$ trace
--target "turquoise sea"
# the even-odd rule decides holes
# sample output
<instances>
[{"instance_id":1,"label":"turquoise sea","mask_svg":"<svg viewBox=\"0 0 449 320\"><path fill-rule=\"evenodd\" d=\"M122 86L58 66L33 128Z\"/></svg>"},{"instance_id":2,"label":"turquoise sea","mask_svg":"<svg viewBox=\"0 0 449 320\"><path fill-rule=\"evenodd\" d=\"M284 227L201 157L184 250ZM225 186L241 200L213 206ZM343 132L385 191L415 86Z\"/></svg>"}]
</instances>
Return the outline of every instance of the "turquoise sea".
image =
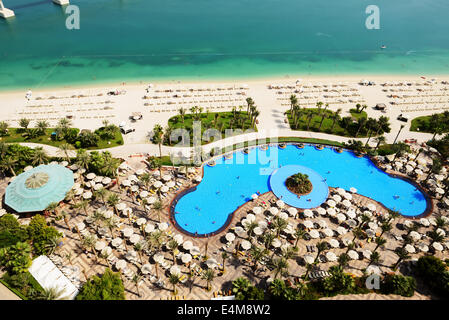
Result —
<instances>
[{"instance_id":1,"label":"turquoise sea","mask_svg":"<svg viewBox=\"0 0 449 320\"><path fill-rule=\"evenodd\" d=\"M449 74L449 0L439 0L225 0L71 0L80 10L80 30L68 30L65 26L66 15L63 8L55 5L49 0L4 0L4 4L15 11L16 17L7 21L0 19L0 90L28 88L114 81L203 79L246 78L273 76L341 75L346 74ZM369 30L365 28L366 6L376 4L380 9L380 30ZM382 50L380 45L386 45L388 49Z\"/></svg>"}]
</instances>

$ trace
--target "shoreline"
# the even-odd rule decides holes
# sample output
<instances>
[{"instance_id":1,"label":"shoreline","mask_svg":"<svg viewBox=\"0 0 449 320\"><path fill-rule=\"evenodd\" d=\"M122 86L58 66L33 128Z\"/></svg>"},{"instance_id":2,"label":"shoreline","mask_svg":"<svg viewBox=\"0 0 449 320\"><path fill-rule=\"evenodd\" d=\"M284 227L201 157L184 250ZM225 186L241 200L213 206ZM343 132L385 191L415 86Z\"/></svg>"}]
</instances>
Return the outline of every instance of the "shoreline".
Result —
<instances>
[{"instance_id":1,"label":"shoreline","mask_svg":"<svg viewBox=\"0 0 449 320\"><path fill-rule=\"evenodd\" d=\"M30 87L16 88L0 88L0 95L19 94L31 90L34 92L46 92L51 91L58 92L74 90L93 89L106 89L110 90L128 87L133 88L144 86L147 87L149 83L157 85L163 85L212 84L210 85L236 83L261 84L272 82L284 82L295 81L300 78L304 82L343 82L347 81L351 82L358 81L365 79L378 82L383 81L416 80L425 80L420 77L426 77L426 80L434 78L438 79L443 78L449 79L449 74L392 74L362 73L360 74L319 74L313 75L287 74L283 76L265 76L243 77L236 76L235 78L223 77L214 77L199 79L197 77L189 78L182 78L169 80L167 79L154 79L150 78L142 79L134 79L130 81L119 81L115 80L107 81L79 83L43 86L39 88Z\"/></svg>"}]
</instances>

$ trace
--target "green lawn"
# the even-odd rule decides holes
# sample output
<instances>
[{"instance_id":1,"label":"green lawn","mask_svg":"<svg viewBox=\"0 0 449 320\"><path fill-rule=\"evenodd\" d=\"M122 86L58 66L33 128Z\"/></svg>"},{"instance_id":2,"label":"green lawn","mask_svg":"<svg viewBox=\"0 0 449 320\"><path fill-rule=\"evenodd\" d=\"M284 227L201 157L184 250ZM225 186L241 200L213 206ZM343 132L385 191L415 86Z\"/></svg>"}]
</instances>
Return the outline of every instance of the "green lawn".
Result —
<instances>
[{"instance_id":1,"label":"green lawn","mask_svg":"<svg viewBox=\"0 0 449 320\"><path fill-rule=\"evenodd\" d=\"M330 110L321 110L321 114L325 113L326 117L323 122L321 128L319 128L322 116L318 115L319 110L315 108L307 109L307 111L313 111L315 114L310 122L309 128L307 131L307 123L308 121L306 115L302 113L296 128L290 113L290 111L287 111L288 121L292 130L320 132L342 136L350 137L354 137L356 133L358 128L357 124L350 124L346 129L343 125L341 121L337 120L333 127L333 121L332 117L335 113ZM356 120L360 118L367 118L367 115L364 111L360 113L356 112L354 108L351 112L351 116ZM358 138L366 137L366 132L362 129L359 133ZM345 117L342 114L341 117Z\"/></svg>"},{"instance_id":2,"label":"green lawn","mask_svg":"<svg viewBox=\"0 0 449 320\"><path fill-rule=\"evenodd\" d=\"M431 122L432 115L428 115L430 116L423 116L414 118L411 122L410 131L424 132L429 133L434 133L435 126ZM449 113L439 113L441 114L436 114L437 117L440 122L440 127L441 125L442 132L449 132Z\"/></svg>"},{"instance_id":3,"label":"green lawn","mask_svg":"<svg viewBox=\"0 0 449 320\"><path fill-rule=\"evenodd\" d=\"M47 128L44 135L29 139L23 136L24 130L21 128L8 128L8 135L0 137L0 141L7 143L19 143L23 142L30 143L36 143L48 145L58 147L63 144L67 142L66 140L55 140L51 139L51 135L54 130L53 128ZM98 146L86 148L92 150L109 148L121 145L123 144L123 138L121 132L117 131L113 140L106 140L100 139L97 145ZM110 144L107 143L110 141ZM121 143L118 142L121 141Z\"/></svg>"},{"instance_id":4,"label":"green lawn","mask_svg":"<svg viewBox=\"0 0 449 320\"><path fill-rule=\"evenodd\" d=\"M225 138L225 129L240 129L244 131L250 129L251 125L250 119L246 112L237 112L236 113L238 119L243 120L243 123L239 121L235 122L233 112L218 112L200 113L201 129L201 135L206 130L210 128L219 130L222 134L222 138ZM193 145L193 132L192 128L193 124L193 114L185 114L183 123L181 116L179 115L173 117L168 120L168 124L173 130L183 128L187 130L190 134L190 145ZM210 141L202 141L203 145L214 141L212 137ZM219 118L215 122L215 115L218 114ZM164 145L169 145L168 141L164 141ZM171 142L172 146L178 142ZM257 126L255 126L254 130L257 131ZM182 141L180 137L178 141Z\"/></svg>"}]
</instances>

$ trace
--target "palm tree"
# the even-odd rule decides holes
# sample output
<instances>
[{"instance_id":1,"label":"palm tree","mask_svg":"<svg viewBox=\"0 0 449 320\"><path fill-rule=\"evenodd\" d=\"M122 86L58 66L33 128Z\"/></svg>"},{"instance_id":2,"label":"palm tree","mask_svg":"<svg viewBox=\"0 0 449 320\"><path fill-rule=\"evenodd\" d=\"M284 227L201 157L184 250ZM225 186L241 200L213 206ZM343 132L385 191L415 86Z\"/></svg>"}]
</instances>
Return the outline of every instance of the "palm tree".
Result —
<instances>
[{"instance_id":1,"label":"palm tree","mask_svg":"<svg viewBox=\"0 0 449 320\"><path fill-rule=\"evenodd\" d=\"M251 97L247 97L249 98L246 98L247 106L247 114L249 114L250 107L254 105L254 102L252 98Z\"/></svg>"},{"instance_id":2,"label":"palm tree","mask_svg":"<svg viewBox=\"0 0 449 320\"><path fill-rule=\"evenodd\" d=\"M368 133L368 138L365 145L365 148L368 147L369 142L371 138L373 131L373 130L377 125L377 121L375 119L371 118L370 117L367 121Z\"/></svg>"},{"instance_id":3,"label":"palm tree","mask_svg":"<svg viewBox=\"0 0 449 320\"><path fill-rule=\"evenodd\" d=\"M221 254L223 268L222 266L222 273L224 274L226 270L225 267L225 263L228 258L229 257L227 252L223 251Z\"/></svg>"},{"instance_id":4,"label":"palm tree","mask_svg":"<svg viewBox=\"0 0 449 320\"><path fill-rule=\"evenodd\" d=\"M380 136L376 138L377 143L375 148L374 151L378 151L377 150L382 143L383 145L386 141L386 138L384 136Z\"/></svg>"},{"instance_id":5,"label":"palm tree","mask_svg":"<svg viewBox=\"0 0 449 320\"><path fill-rule=\"evenodd\" d=\"M376 246L374 250L372 251L376 252L378 248L384 245L387 241L386 239L381 237L381 236L377 237L375 239Z\"/></svg>"},{"instance_id":6,"label":"palm tree","mask_svg":"<svg viewBox=\"0 0 449 320\"><path fill-rule=\"evenodd\" d=\"M182 106L179 110L178 108L178 112L181 118L183 126L184 124L184 123L186 111Z\"/></svg>"},{"instance_id":7,"label":"palm tree","mask_svg":"<svg viewBox=\"0 0 449 320\"><path fill-rule=\"evenodd\" d=\"M34 150L33 154L32 163L33 166L40 165L48 162L48 157L46 153L42 147L36 147Z\"/></svg>"},{"instance_id":8,"label":"palm tree","mask_svg":"<svg viewBox=\"0 0 449 320\"><path fill-rule=\"evenodd\" d=\"M211 283L214 279L215 278L215 274L213 269L208 269L203 272L202 277L203 280L206 280L207 284L207 291L211 291Z\"/></svg>"},{"instance_id":9,"label":"palm tree","mask_svg":"<svg viewBox=\"0 0 449 320\"><path fill-rule=\"evenodd\" d=\"M46 120L42 120L37 122L36 126L38 130L39 134L44 135L46 130L49 126L49 124Z\"/></svg>"},{"instance_id":10,"label":"palm tree","mask_svg":"<svg viewBox=\"0 0 449 320\"><path fill-rule=\"evenodd\" d=\"M250 242L252 242L252 238L254 231L255 228L258 227L258 223L254 221L252 221L248 223L245 228L247 232L248 236Z\"/></svg>"},{"instance_id":11,"label":"palm tree","mask_svg":"<svg viewBox=\"0 0 449 320\"><path fill-rule=\"evenodd\" d=\"M100 198L101 199L103 204L105 205L106 203L105 198L108 192L107 189L106 189L102 187L102 188L99 189L94 191L94 194L96 198Z\"/></svg>"},{"instance_id":12,"label":"palm tree","mask_svg":"<svg viewBox=\"0 0 449 320\"><path fill-rule=\"evenodd\" d=\"M175 253L179 245L174 239L171 239L167 244L167 248L171 251L173 259L173 264L176 264Z\"/></svg>"},{"instance_id":13,"label":"palm tree","mask_svg":"<svg viewBox=\"0 0 449 320\"><path fill-rule=\"evenodd\" d=\"M105 251L102 251L99 256L101 258L105 261L109 269L112 269L111 266L109 259L108 259L110 255Z\"/></svg>"},{"instance_id":14,"label":"palm tree","mask_svg":"<svg viewBox=\"0 0 449 320\"><path fill-rule=\"evenodd\" d=\"M307 120L307 131L309 131L310 125L310 123L314 116L314 112L312 111L308 111L307 114L306 118Z\"/></svg>"},{"instance_id":15,"label":"palm tree","mask_svg":"<svg viewBox=\"0 0 449 320\"><path fill-rule=\"evenodd\" d=\"M76 160L75 160L77 165L87 170L89 168L90 160L91 162L91 157L89 153L84 149L78 149L77 152Z\"/></svg>"},{"instance_id":16,"label":"palm tree","mask_svg":"<svg viewBox=\"0 0 449 320\"><path fill-rule=\"evenodd\" d=\"M177 293L176 285L180 282L180 276L177 274L170 274L168 279L169 281L173 286L173 295L176 295Z\"/></svg>"},{"instance_id":17,"label":"palm tree","mask_svg":"<svg viewBox=\"0 0 449 320\"><path fill-rule=\"evenodd\" d=\"M361 130L366 124L367 120L366 118L362 117L363 118L359 118L357 121L358 128L356 133L355 136L356 137L357 137Z\"/></svg>"},{"instance_id":18,"label":"palm tree","mask_svg":"<svg viewBox=\"0 0 449 320\"><path fill-rule=\"evenodd\" d=\"M119 196L115 193L112 193L108 196L107 201L108 205L112 207L115 213L116 214L117 214L117 210L116 206L120 201L120 200Z\"/></svg>"},{"instance_id":19,"label":"palm tree","mask_svg":"<svg viewBox=\"0 0 449 320\"><path fill-rule=\"evenodd\" d=\"M403 248L397 248L395 251L396 255L398 256L398 260L397 261L392 267L393 270L397 270L397 268L402 261L410 258L410 256L407 251Z\"/></svg>"},{"instance_id":20,"label":"palm tree","mask_svg":"<svg viewBox=\"0 0 449 320\"><path fill-rule=\"evenodd\" d=\"M274 239L276 238L276 235L274 233L270 232L265 232L262 237L263 237L263 242L266 249L270 248Z\"/></svg>"},{"instance_id":21,"label":"palm tree","mask_svg":"<svg viewBox=\"0 0 449 320\"><path fill-rule=\"evenodd\" d=\"M380 256L378 252L377 251L373 251L375 252L372 252L370 256L370 260L368 265L367 268L372 264L374 264L372 263L378 264L380 260Z\"/></svg>"},{"instance_id":22,"label":"palm tree","mask_svg":"<svg viewBox=\"0 0 449 320\"><path fill-rule=\"evenodd\" d=\"M3 136L7 134L9 125L6 121L1 121L0 124L0 136Z\"/></svg>"},{"instance_id":23,"label":"palm tree","mask_svg":"<svg viewBox=\"0 0 449 320\"><path fill-rule=\"evenodd\" d=\"M317 252L317 254L314 260L313 264L316 264L318 261L320 254L327 250L328 248L328 246L326 242L321 241L316 244Z\"/></svg>"},{"instance_id":24,"label":"palm tree","mask_svg":"<svg viewBox=\"0 0 449 320\"><path fill-rule=\"evenodd\" d=\"M301 228L297 228L295 231L294 235L296 239L294 247L298 248L298 244L299 240L303 239L306 233L306 231L305 230Z\"/></svg>"},{"instance_id":25,"label":"palm tree","mask_svg":"<svg viewBox=\"0 0 449 320\"><path fill-rule=\"evenodd\" d=\"M333 132L334 128L335 125L338 120L339 120L342 109L340 107L338 110L333 113L332 118L333 121L330 131Z\"/></svg>"},{"instance_id":26,"label":"palm tree","mask_svg":"<svg viewBox=\"0 0 449 320\"><path fill-rule=\"evenodd\" d=\"M291 95L290 97L290 101L291 107L290 105L290 110L291 114L293 112L293 108L297 105L298 101L297 97L295 96L297 95Z\"/></svg>"},{"instance_id":27,"label":"palm tree","mask_svg":"<svg viewBox=\"0 0 449 320\"><path fill-rule=\"evenodd\" d=\"M161 201L157 201L153 203L153 209L157 212L158 216L158 222L161 222L161 218L160 214L165 208L165 207L162 203Z\"/></svg>"},{"instance_id":28,"label":"palm tree","mask_svg":"<svg viewBox=\"0 0 449 320\"><path fill-rule=\"evenodd\" d=\"M113 216L112 218L108 219L105 220L105 224L106 226L109 230L111 234L111 238L114 238L114 230L118 228L118 222L116 218L115 220Z\"/></svg>"},{"instance_id":29,"label":"palm tree","mask_svg":"<svg viewBox=\"0 0 449 320\"><path fill-rule=\"evenodd\" d=\"M280 233L287 227L288 223L287 221L279 217L275 217L274 221L272 223L273 228L276 230L276 235L278 239L280 237Z\"/></svg>"},{"instance_id":30,"label":"palm tree","mask_svg":"<svg viewBox=\"0 0 449 320\"><path fill-rule=\"evenodd\" d=\"M272 263L274 267L275 274L274 275L275 280L280 273L282 277L282 275L285 269L288 269L288 263L286 259L282 257L278 258L276 258L272 259Z\"/></svg>"},{"instance_id":31,"label":"palm tree","mask_svg":"<svg viewBox=\"0 0 449 320\"><path fill-rule=\"evenodd\" d=\"M19 126L23 128L25 130L27 130L30 123L30 120L25 118L23 118L19 120Z\"/></svg>"},{"instance_id":32,"label":"palm tree","mask_svg":"<svg viewBox=\"0 0 449 320\"><path fill-rule=\"evenodd\" d=\"M325 118L326 118L326 114L325 109L323 113L322 112L322 116L319 126L318 131L321 131L321 128Z\"/></svg>"},{"instance_id":33,"label":"palm tree","mask_svg":"<svg viewBox=\"0 0 449 320\"><path fill-rule=\"evenodd\" d=\"M435 231L437 230L433 230L429 232L428 231L428 235L431 240L430 245L431 245L436 242L442 242L444 239L444 235L442 233Z\"/></svg>"},{"instance_id":34,"label":"palm tree","mask_svg":"<svg viewBox=\"0 0 449 320\"><path fill-rule=\"evenodd\" d=\"M68 230L71 230L70 223L69 225L69 220L70 214L64 211L63 212L62 210L61 215L63 218L64 222L66 225Z\"/></svg>"},{"instance_id":35,"label":"palm tree","mask_svg":"<svg viewBox=\"0 0 449 320\"><path fill-rule=\"evenodd\" d=\"M253 264L252 268L255 272L257 269L258 263L267 255L268 251L266 248L261 248L255 245L253 245L250 249L250 255L253 262Z\"/></svg>"},{"instance_id":36,"label":"palm tree","mask_svg":"<svg viewBox=\"0 0 449 320\"><path fill-rule=\"evenodd\" d=\"M341 253L338 258L338 262L339 266L343 269L348 266L349 262L349 258L350 259L347 253Z\"/></svg>"},{"instance_id":37,"label":"palm tree","mask_svg":"<svg viewBox=\"0 0 449 320\"><path fill-rule=\"evenodd\" d=\"M59 207L59 203L57 202L53 202L49 204L45 210L46 211L50 213L52 213L56 216L58 214L57 209Z\"/></svg>"},{"instance_id":38,"label":"palm tree","mask_svg":"<svg viewBox=\"0 0 449 320\"><path fill-rule=\"evenodd\" d=\"M400 133L405 126L406 125L401 125L399 130L394 140L393 144L395 144L397 139L398 138Z\"/></svg>"},{"instance_id":39,"label":"palm tree","mask_svg":"<svg viewBox=\"0 0 449 320\"><path fill-rule=\"evenodd\" d=\"M159 148L159 157L162 158L162 154L161 147L163 140L163 129L161 125L157 124L156 124L153 129L153 136L152 141L154 144L158 144Z\"/></svg>"},{"instance_id":40,"label":"palm tree","mask_svg":"<svg viewBox=\"0 0 449 320\"><path fill-rule=\"evenodd\" d=\"M41 292L41 296L43 300L70 300L70 298L66 293L66 289L60 289L56 287L52 287L52 288L45 289L44 287L42 291Z\"/></svg>"},{"instance_id":41,"label":"palm tree","mask_svg":"<svg viewBox=\"0 0 449 320\"><path fill-rule=\"evenodd\" d=\"M78 209L82 209L87 217L88 214L88 212L87 210L89 207L89 201L87 200L81 200L81 201L75 204L74 207L74 208Z\"/></svg>"},{"instance_id":42,"label":"palm tree","mask_svg":"<svg viewBox=\"0 0 449 320\"><path fill-rule=\"evenodd\" d=\"M6 157L5 157L1 160L0 165L1 170L5 172L8 171L14 176L16 176L16 174L14 168L18 160L16 159L14 159L10 156Z\"/></svg>"},{"instance_id":43,"label":"palm tree","mask_svg":"<svg viewBox=\"0 0 449 320\"><path fill-rule=\"evenodd\" d=\"M136 273L135 273L132 278L133 279L131 279L134 284L136 288L137 293L139 297L141 296L139 290L139 284L142 279L142 276L141 276Z\"/></svg>"},{"instance_id":44,"label":"palm tree","mask_svg":"<svg viewBox=\"0 0 449 320\"><path fill-rule=\"evenodd\" d=\"M64 143L59 146L59 152L66 156L65 157L66 161L70 162L69 151L73 149L72 145L71 145L67 143Z\"/></svg>"},{"instance_id":45,"label":"palm tree","mask_svg":"<svg viewBox=\"0 0 449 320\"><path fill-rule=\"evenodd\" d=\"M96 258L96 261L98 261L98 256L96 251L94 247L95 247L96 239L95 237L89 234L82 239L82 245L85 247L89 248L94 254Z\"/></svg>"},{"instance_id":46,"label":"palm tree","mask_svg":"<svg viewBox=\"0 0 449 320\"><path fill-rule=\"evenodd\" d=\"M407 151L409 147L404 143L402 142L398 142L396 145L396 150L395 157L394 157L392 162L395 162L396 158L403 155L405 151Z\"/></svg>"}]
</instances>

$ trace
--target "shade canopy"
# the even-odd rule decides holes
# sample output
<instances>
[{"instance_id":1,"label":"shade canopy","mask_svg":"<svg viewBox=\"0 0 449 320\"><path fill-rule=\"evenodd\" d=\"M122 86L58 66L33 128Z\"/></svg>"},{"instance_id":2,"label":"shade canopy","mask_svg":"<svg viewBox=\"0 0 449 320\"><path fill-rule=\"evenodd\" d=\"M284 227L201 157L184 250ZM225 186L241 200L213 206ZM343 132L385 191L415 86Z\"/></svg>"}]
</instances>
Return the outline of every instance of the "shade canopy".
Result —
<instances>
[{"instance_id":1,"label":"shade canopy","mask_svg":"<svg viewBox=\"0 0 449 320\"><path fill-rule=\"evenodd\" d=\"M21 174L14 179L6 189L5 198L5 203L17 212L31 212L42 211L46 209L50 203L59 202L65 198L66 194L72 187L74 183L73 172L63 166L57 165L40 165Z\"/></svg>"}]
</instances>

